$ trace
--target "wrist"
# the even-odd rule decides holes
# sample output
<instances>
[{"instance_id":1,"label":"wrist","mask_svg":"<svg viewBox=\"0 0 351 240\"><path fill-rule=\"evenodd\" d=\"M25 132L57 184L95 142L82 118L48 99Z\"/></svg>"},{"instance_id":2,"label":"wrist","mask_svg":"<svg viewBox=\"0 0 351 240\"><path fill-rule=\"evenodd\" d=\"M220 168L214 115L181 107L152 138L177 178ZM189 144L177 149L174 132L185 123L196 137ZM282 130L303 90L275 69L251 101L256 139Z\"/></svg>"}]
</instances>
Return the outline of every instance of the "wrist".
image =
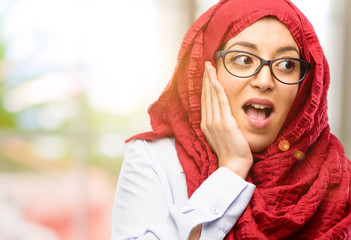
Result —
<instances>
[{"instance_id":1,"label":"wrist","mask_svg":"<svg viewBox=\"0 0 351 240\"><path fill-rule=\"evenodd\" d=\"M235 161L224 161L226 162L219 161L219 167L224 167L230 170L245 180L246 180L248 174L250 170L252 165L252 161L247 160L243 161L238 161L238 159Z\"/></svg>"}]
</instances>

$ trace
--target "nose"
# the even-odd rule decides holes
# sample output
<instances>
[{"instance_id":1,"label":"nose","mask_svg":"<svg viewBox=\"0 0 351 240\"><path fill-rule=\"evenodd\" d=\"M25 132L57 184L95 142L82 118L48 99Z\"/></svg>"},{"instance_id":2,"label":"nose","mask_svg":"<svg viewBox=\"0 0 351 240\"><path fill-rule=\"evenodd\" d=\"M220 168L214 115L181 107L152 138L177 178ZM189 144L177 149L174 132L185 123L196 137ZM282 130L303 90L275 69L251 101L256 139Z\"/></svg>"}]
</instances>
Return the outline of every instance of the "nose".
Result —
<instances>
[{"instance_id":1,"label":"nose","mask_svg":"<svg viewBox=\"0 0 351 240\"><path fill-rule=\"evenodd\" d=\"M274 77L272 73L271 72L269 65L267 64L268 65L263 65L262 67L257 74L253 76L250 82L250 85L254 88L256 88L263 92L270 91L274 89L275 85Z\"/></svg>"}]
</instances>

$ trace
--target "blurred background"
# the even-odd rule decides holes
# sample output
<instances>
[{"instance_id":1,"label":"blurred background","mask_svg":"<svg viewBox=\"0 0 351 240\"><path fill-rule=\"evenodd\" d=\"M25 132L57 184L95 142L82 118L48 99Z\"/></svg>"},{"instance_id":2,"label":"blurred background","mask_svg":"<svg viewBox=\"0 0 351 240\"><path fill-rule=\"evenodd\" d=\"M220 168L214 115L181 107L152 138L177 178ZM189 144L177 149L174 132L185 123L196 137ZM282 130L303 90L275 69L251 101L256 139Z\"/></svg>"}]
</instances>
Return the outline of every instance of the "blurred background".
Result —
<instances>
[{"instance_id":1,"label":"blurred background","mask_svg":"<svg viewBox=\"0 0 351 240\"><path fill-rule=\"evenodd\" d=\"M1 0L0 7L0 240L108 240L110 235L112 202L125 147L124 140L133 134L150 130L147 108L158 97L172 75L182 38L192 22L211 5L218 1L211 0ZM293 0L295 4L304 12L314 25L330 64L332 81L329 93L329 114L332 131L343 143L348 157L351 158L351 45L351 15L351 0Z\"/></svg>"}]
</instances>

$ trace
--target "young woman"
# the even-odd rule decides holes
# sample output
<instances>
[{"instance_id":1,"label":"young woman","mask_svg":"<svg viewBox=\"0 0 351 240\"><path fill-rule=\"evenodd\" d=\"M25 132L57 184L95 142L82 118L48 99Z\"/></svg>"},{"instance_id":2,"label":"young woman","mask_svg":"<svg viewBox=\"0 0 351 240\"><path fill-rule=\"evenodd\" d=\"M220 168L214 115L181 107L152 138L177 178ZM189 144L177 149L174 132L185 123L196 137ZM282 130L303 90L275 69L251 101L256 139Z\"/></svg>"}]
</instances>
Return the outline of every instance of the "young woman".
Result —
<instances>
[{"instance_id":1,"label":"young woman","mask_svg":"<svg viewBox=\"0 0 351 240\"><path fill-rule=\"evenodd\" d=\"M118 184L113 215L112 239L327 239L351 239L350 187L351 183L351 164L344 154L342 145L330 132L327 113L327 91L329 83L329 71L326 59L311 25L303 14L288 0L223 0L204 13L192 26L186 35L179 53L178 64L171 82L149 111L153 131L135 136L127 149Z\"/></svg>"}]
</instances>

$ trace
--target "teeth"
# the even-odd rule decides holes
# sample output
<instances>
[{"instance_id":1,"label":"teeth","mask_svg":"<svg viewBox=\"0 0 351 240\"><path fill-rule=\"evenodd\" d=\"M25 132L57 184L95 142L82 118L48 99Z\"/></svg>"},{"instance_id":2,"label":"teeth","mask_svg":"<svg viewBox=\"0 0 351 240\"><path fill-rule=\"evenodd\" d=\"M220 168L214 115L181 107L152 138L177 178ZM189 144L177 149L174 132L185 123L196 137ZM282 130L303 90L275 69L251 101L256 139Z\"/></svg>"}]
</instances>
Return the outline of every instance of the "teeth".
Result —
<instances>
[{"instance_id":1,"label":"teeth","mask_svg":"<svg viewBox=\"0 0 351 240\"><path fill-rule=\"evenodd\" d=\"M251 106L257 109L261 109L270 108L270 107L263 105L253 103L249 105L251 105Z\"/></svg>"}]
</instances>

